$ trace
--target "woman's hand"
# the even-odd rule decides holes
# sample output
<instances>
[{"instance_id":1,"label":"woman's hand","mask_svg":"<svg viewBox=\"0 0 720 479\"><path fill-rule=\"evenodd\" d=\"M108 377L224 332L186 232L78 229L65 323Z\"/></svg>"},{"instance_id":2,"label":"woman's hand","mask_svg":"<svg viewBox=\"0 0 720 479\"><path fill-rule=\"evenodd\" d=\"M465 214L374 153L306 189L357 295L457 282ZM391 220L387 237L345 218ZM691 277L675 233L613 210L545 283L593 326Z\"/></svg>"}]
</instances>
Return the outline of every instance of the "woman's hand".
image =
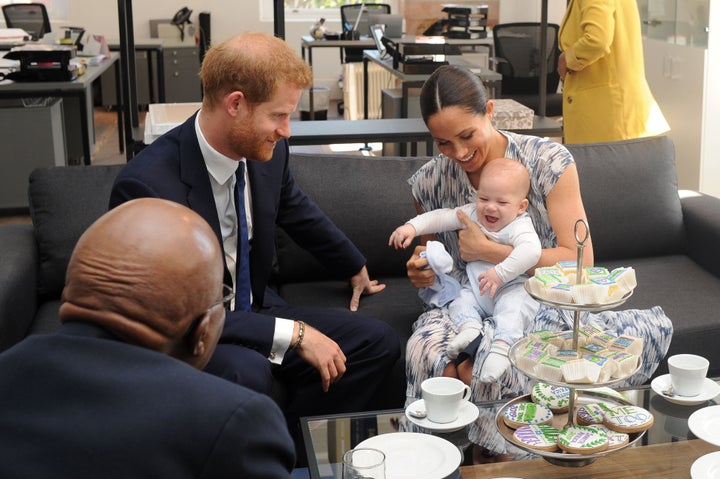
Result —
<instances>
[{"instance_id":1,"label":"woman's hand","mask_svg":"<svg viewBox=\"0 0 720 479\"><path fill-rule=\"evenodd\" d=\"M488 239L481 229L479 225L464 213L461 209L457 213L459 219L465 227L459 231L459 247L462 260L467 262L480 260L495 264L497 264L505 260L512 251L512 246L498 243Z\"/></svg>"},{"instance_id":2,"label":"woman's hand","mask_svg":"<svg viewBox=\"0 0 720 479\"><path fill-rule=\"evenodd\" d=\"M435 273L429 266L428 260L424 257L420 257L420 253L426 250L426 246L416 246L413 254L406 264L408 277L413 285L417 288L429 287L434 283L435 277Z\"/></svg>"},{"instance_id":3,"label":"woman's hand","mask_svg":"<svg viewBox=\"0 0 720 479\"><path fill-rule=\"evenodd\" d=\"M568 70L566 60L565 52L562 52L558 58L558 61L557 72L559 75L560 79L564 81L565 77L568 72Z\"/></svg>"},{"instance_id":4,"label":"woman's hand","mask_svg":"<svg viewBox=\"0 0 720 479\"><path fill-rule=\"evenodd\" d=\"M483 251L483 245L489 242L486 236L481 229L478 224L469 217L463 211L458 210L457 215L459 220L464 224L464 229L459 230L459 247L462 259L467 262L480 260L484 260L480 253Z\"/></svg>"}]
</instances>

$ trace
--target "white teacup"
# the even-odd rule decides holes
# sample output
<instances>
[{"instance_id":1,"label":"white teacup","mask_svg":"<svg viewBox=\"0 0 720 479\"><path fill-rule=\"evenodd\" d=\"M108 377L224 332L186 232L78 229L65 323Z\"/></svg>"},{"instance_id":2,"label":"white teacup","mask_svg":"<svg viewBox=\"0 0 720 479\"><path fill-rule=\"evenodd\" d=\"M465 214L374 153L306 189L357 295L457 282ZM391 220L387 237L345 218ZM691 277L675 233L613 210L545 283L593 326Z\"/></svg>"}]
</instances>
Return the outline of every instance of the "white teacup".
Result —
<instances>
[{"instance_id":1,"label":"white teacup","mask_svg":"<svg viewBox=\"0 0 720 479\"><path fill-rule=\"evenodd\" d=\"M699 395L702 391L709 366L709 361L704 357L692 354L678 354L668 358L668 367L674 394L681 396L690 397Z\"/></svg>"},{"instance_id":2,"label":"white teacup","mask_svg":"<svg viewBox=\"0 0 720 479\"><path fill-rule=\"evenodd\" d=\"M422 393L422 397L424 401L428 420L437 423L449 423L455 421L458 417L460 407L463 401L467 401L470 396L470 388L460 380L447 377L435 377L424 380L421 385Z\"/></svg>"}]
</instances>

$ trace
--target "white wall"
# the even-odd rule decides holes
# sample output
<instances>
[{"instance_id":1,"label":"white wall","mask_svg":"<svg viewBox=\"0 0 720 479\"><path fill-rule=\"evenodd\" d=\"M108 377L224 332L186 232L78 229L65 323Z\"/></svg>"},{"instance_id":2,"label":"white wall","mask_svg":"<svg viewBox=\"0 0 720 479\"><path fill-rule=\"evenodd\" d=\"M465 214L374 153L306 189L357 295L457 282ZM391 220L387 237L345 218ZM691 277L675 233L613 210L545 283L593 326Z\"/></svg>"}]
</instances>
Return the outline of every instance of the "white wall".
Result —
<instances>
[{"instance_id":1,"label":"white wall","mask_svg":"<svg viewBox=\"0 0 720 479\"><path fill-rule=\"evenodd\" d=\"M135 38L149 38L149 19L171 18L178 9L186 6L194 11L191 18L193 23L197 23L197 15L201 12L211 12L212 37L213 41L222 41L243 30L255 30L273 32L273 22L259 22L259 3L255 0L237 0L233 2L226 0L212 0L194 1L178 0L174 1L164 0L134 0L132 7L134 22ZM88 31L103 33L109 39L118 37L118 9L117 2L112 0L70 0L69 23L83 27Z\"/></svg>"},{"instance_id":2,"label":"white wall","mask_svg":"<svg viewBox=\"0 0 720 479\"><path fill-rule=\"evenodd\" d=\"M525 22L537 22L541 21L541 11L542 1L538 0L501 0L500 5L498 23ZM566 8L566 0L547 0L548 4L548 22L553 23L560 24Z\"/></svg>"}]
</instances>

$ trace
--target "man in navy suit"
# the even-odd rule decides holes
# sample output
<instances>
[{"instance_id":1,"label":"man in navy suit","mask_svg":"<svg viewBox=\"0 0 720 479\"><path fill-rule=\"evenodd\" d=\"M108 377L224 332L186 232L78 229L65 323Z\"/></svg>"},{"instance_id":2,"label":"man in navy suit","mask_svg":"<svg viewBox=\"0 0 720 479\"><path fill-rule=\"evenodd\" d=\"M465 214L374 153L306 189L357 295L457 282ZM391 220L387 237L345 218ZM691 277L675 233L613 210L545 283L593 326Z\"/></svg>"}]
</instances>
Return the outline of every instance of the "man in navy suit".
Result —
<instances>
[{"instance_id":1,"label":"man in navy suit","mask_svg":"<svg viewBox=\"0 0 720 479\"><path fill-rule=\"evenodd\" d=\"M294 462L294 448L282 414L276 404L266 396L200 371L212 354L225 321L222 254L213 231L201 217L185 207L165 200L147 198L131 201L105 214L82 235L70 259L60 308L61 328L56 334L30 336L0 355L0 476L4 478L243 478L289 478Z\"/></svg>"},{"instance_id":2,"label":"man in navy suit","mask_svg":"<svg viewBox=\"0 0 720 479\"><path fill-rule=\"evenodd\" d=\"M298 420L299 416L363 410L400 354L400 339L386 323L347 312L304 308L288 305L268 286L275 249L276 227L281 227L300 245L311 252L340 277L349 278L352 289L350 310L357 310L360 295L378 293L386 286L370 280L363 255L296 184L289 166L290 116L295 109L303 89L312 83L310 68L283 40L262 33L244 33L208 50L200 70L204 93L201 111L148 146L123 169L115 181L110 200L111 208L134 197L160 197L186 205L200 214L211 225L224 251L226 273L225 282L238 292L234 306L230 312L216 352L205 370L261 392L270 393L274 381L280 381L289 397L283 409L301 455Z\"/></svg>"}]
</instances>

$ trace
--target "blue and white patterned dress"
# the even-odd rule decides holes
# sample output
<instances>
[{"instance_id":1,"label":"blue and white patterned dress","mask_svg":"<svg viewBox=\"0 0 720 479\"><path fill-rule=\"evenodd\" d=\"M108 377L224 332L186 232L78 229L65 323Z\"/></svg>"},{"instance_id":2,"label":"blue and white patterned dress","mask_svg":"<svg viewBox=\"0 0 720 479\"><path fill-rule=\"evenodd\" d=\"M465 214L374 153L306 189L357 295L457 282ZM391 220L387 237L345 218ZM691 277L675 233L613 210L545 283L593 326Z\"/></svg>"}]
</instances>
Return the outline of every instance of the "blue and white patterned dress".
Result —
<instances>
[{"instance_id":1,"label":"blue and white patterned dress","mask_svg":"<svg viewBox=\"0 0 720 479\"><path fill-rule=\"evenodd\" d=\"M544 200L567 167L575 161L564 145L545 139L502 131L508 140L505 156L523 162L531 176L528 211L544 248L557 247L557 239L550 223ZM413 333L407 344L407 405L421 397L420 385L425 378L441 375L450 360L446 354L447 346L457 333L446 308L426 310L413 325ZM605 330L642 338L645 342L641 369L627 381L626 385L637 385L645 383L656 369L669 347L673 330L671 321L659 306L646 310L609 311L598 313L582 313L581 324L592 323ZM441 154L424 165L408 180L415 198L425 212L439 208L450 208L476 201L476 192L466 174L458 164ZM530 392L533 381L512 367L495 383L479 382L480 370L491 346L495 326L491 317L483 321L484 337L476 354L471 387L473 402L511 398ZM538 304L528 295L524 306L525 332L540 330L567 330L572 328L573 314ZM482 411L479 420L470 427L470 440L494 453L518 453L517 449L509 445L496 430L495 423L495 411ZM460 257L457 231L436 234L453 258L456 266L450 274L463 284L467 283L465 264Z\"/></svg>"}]
</instances>

